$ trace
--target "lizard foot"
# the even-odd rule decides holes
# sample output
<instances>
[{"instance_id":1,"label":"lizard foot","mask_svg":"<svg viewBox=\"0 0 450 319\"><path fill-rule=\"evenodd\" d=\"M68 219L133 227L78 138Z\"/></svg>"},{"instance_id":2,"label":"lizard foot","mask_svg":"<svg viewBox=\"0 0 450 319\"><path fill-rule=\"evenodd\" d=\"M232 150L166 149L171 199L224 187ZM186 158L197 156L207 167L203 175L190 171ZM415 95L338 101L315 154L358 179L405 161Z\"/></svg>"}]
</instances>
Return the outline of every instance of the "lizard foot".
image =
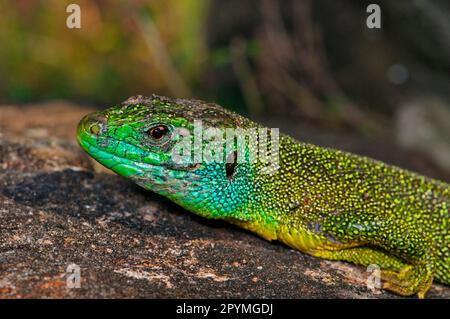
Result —
<instances>
[{"instance_id":1,"label":"lizard foot","mask_svg":"<svg viewBox=\"0 0 450 319\"><path fill-rule=\"evenodd\" d=\"M420 265L414 266L408 265L398 272L387 270L382 270L381 275L382 278L385 282L383 288L385 289L404 296L409 296L415 294L417 294L420 299L424 298L426 293L429 289L433 281L433 272L425 265Z\"/></svg>"}]
</instances>

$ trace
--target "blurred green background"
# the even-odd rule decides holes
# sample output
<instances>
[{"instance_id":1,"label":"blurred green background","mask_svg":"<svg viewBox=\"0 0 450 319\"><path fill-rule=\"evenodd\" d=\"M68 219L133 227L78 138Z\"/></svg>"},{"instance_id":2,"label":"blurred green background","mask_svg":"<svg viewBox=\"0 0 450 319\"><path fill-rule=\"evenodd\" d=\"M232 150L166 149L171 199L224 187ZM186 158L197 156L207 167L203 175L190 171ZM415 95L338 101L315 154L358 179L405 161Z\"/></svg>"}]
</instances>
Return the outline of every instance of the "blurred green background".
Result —
<instances>
[{"instance_id":1,"label":"blurred green background","mask_svg":"<svg viewBox=\"0 0 450 319\"><path fill-rule=\"evenodd\" d=\"M100 0L42 0L0 1L0 100L1 104L34 102L61 99L103 107L118 103L131 95L156 93L176 97L194 97L216 102L244 114L257 118L282 118L305 123L325 129L333 129L394 140L401 145L429 154L438 165L450 171L450 3L445 0L415 0L377 1L382 10L382 29L366 28L366 8L372 1L348 0L163 0L106 1ZM81 8L81 29L67 29L66 24L66 6L76 2Z\"/></svg>"}]
</instances>

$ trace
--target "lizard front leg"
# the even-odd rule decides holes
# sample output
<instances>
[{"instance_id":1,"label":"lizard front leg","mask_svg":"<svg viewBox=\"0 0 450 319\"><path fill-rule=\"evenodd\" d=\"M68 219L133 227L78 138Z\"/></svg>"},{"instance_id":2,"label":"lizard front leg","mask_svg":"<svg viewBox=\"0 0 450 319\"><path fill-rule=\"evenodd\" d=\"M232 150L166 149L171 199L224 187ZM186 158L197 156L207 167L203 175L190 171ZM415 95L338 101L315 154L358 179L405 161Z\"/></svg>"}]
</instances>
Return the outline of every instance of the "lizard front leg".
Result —
<instances>
[{"instance_id":1,"label":"lizard front leg","mask_svg":"<svg viewBox=\"0 0 450 319\"><path fill-rule=\"evenodd\" d=\"M335 251L313 253L313 255L331 259L349 261L362 265L377 264L382 268L382 278L385 282L384 288L405 296L417 293L419 298L423 298L433 282L435 260L434 262L433 246L427 236L395 219L382 219L377 216L358 214L341 214L327 217L321 224L322 232L327 236L331 236L333 240L345 243L358 243L362 246L376 247L376 250L358 247Z\"/></svg>"},{"instance_id":2,"label":"lizard front leg","mask_svg":"<svg viewBox=\"0 0 450 319\"><path fill-rule=\"evenodd\" d=\"M379 266L381 271L381 278L384 282L383 288L397 293L403 295L410 295L416 293L416 287L411 280L417 277L421 278L421 276L410 272L417 271L417 269L406 262L395 256L392 256L383 251L368 247L356 247L339 250L333 250L319 249L308 252L314 256L330 260L334 260L345 261L364 266L375 265ZM423 298L425 296L419 293L418 291L419 297ZM429 286L425 285L425 290L428 290Z\"/></svg>"}]
</instances>

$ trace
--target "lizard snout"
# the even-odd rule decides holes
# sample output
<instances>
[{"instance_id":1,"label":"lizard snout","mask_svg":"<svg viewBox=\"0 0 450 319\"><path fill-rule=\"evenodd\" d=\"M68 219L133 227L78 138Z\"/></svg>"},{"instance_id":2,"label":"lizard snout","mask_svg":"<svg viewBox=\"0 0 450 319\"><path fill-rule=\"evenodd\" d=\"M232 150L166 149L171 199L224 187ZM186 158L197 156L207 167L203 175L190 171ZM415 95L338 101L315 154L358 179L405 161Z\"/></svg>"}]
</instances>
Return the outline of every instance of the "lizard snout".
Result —
<instances>
[{"instance_id":1,"label":"lizard snout","mask_svg":"<svg viewBox=\"0 0 450 319\"><path fill-rule=\"evenodd\" d=\"M80 132L82 131L92 135L98 135L104 131L106 127L106 119L102 114L102 112L95 112L87 115L82 118L78 125L77 131Z\"/></svg>"}]
</instances>

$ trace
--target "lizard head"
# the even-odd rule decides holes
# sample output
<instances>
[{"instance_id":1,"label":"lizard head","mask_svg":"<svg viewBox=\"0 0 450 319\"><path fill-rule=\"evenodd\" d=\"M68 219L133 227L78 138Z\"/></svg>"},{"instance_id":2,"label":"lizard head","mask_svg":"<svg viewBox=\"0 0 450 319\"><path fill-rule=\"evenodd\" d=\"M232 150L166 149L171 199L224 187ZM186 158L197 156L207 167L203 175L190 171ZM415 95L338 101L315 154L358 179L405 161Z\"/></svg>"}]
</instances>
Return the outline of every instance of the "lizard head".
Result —
<instances>
[{"instance_id":1,"label":"lizard head","mask_svg":"<svg viewBox=\"0 0 450 319\"><path fill-rule=\"evenodd\" d=\"M256 126L252 122L215 104L211 104L196 100L171 99L154 95L150 97L137 96L130 98L121 104L102 111L86 115L80 122L77 129L77 138L80 145L87 153L100 163L120 175L131 180L141 186L167 197L195 213L212 218L226 217L231 211L235 212L249 201L250 187L254 173L249 163L236 163L236 143L231 143L231 149L224 147L224 139L214 144L210 142L206 143L203 135L198 142L199 135L207 132L220 131L242 127ZM205 159L205 151L208 147L213 149L209 158Z\"/></svg>"}]
</instances>

